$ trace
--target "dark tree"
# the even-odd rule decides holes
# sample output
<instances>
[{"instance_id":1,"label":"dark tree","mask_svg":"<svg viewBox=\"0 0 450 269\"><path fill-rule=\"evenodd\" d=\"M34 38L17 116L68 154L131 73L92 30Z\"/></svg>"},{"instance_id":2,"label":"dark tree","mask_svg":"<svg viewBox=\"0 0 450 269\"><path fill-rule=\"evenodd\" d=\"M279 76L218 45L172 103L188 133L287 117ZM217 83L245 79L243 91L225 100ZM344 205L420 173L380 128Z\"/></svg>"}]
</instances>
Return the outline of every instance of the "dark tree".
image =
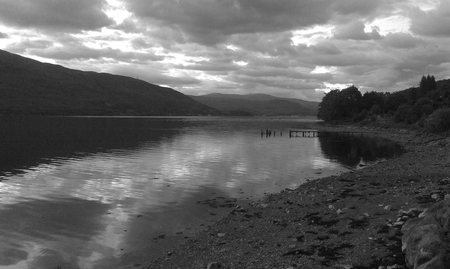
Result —
<instances>
[{"instance_id":1,"label":"dark tree","mask_svg":"<svg viewBox=\"0 0 450 269\"><path fill-rule=\"evenodd\" d=\"M424 76L422 76L420 83L420 91L422 95L426 94L428 92L436 89L437 88L437 84L435 80L434 76L427 75L426 77Z\"/></svg>"},{"instance_id":2,"label":"dark tree","mask_svg":"<svg viewBox=\"0 0 450 269\"><path fill-rule=\"evenodd\" d=\"M396 92L386 96L385 103L385 111L388 112L390 111L395 112L401 105L406 103L408 100L404 92Z\"/></svg>"},{"instance_id":3,"label":"dark tree","mask_svg":"<svg viewBox=\"0 0 450 269\"><path fill-rule=\"evenodd\" d=\"M321 103L319 105L318 118L322 119L326 121L341 120L348 120L352 118L356 115L361 111L361 102L362 96L358 89L354 86L350 87L340 91L336 90L331 91L324 96Z\"/></svg>"},{"instance_id":4,"label":"dark tree","mask_svg":"<svg viewBox=\"0 0 450 269\"><path fill-rule=\"evenodd\" d=\"M380 107L382 110L384 106L384 101L386 94L378 92L372 91L370 92L366 92L362 97L362 109L366 109L367 111L371 111L376 104L377 106L376 110L379 111Z\"/></svg>"},{"instance_id":5,"label":"dark tree","mask_svg":"<svg viewBox=\"0 0 450 269\"><path fill-rule=\"evenodd\" d=\"M329 92L323 97L318 109L318 117L319 119L323 119L325 121L330 121L334 120L336 116L335 112L338 100L339 90L333 90Z\"/></svg>"},{"instance_id":6,"label":"dark tree","mask_svg":"<svg viewBox=\"0 0 450 269\"><path fill-rule=\"evenodd\" d=\"M434 76L431 76L430 81L430 86L431 90L436 90L437 88L437 84Z\"/></svg>"}]
</instances>

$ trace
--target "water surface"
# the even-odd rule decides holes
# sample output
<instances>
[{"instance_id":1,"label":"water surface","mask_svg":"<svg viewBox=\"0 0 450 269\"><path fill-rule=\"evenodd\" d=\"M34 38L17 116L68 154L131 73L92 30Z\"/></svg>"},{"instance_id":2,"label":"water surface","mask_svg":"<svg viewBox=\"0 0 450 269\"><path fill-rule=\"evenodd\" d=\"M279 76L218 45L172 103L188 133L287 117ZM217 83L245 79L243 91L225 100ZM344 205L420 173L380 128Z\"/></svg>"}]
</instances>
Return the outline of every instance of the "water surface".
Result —
<instances>
[{"instance_id":1,"label":"water surface","mask_svg":"<svg viewBox=\"0 0 450 269\"><path fill-rule=\"evenodd\" d=\"M289 130L302 127L308 120L296 118L229 118L207 117L174 118L160 117L72 118L54 117L0 117L0 220L0 268L108 268L138 268L146 262L164 253L224 215L236 204L263 197L267 193L298 186L307 180L357 169L381 158L389 158L401 152L400 148L385 140L376 138L333 136L324 136L312 138L289 138ZM265 129L273 130L270 137L260 133Z\"/></svg>"}]
</instances>

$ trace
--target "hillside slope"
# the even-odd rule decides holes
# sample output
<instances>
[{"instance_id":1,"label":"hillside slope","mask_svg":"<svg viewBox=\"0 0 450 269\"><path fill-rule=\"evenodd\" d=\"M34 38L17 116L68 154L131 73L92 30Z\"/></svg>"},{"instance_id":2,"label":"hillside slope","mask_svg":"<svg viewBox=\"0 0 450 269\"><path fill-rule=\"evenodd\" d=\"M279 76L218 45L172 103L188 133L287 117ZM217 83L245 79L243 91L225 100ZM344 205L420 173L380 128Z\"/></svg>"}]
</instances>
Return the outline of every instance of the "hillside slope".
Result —
<instances>
[{"instance_id":1,"label":"hillside slope","mask_svg":"<svg viewBox=\"0 0 450 269\"><path fill-rule=\"evenodd\" d=\"M201 103L219 110L230 115L256 115L254 116L264 115L269 116L271 115L282 116L280 115L289 116L297 115L302 116L316 116L319 102L311 102L298 99L288 98L280 98L265 94L251 94L247 95L225 94L220 94L216 93L200 96L189 96L193 99Z\"/></svg>"},{"instance_id":2,"label":"hillside slope","mask_svg":"<svg viewBox=\"0 0 450 269\"><path fill-rule=\"evenodd\" d=\"M43 63L4 51L0 50L0 114L69 115L181 115L218 114L216 110L199 103L177 91L128 77L103 73L79 71L52 64Z\"/></svg>"}]
</instances>

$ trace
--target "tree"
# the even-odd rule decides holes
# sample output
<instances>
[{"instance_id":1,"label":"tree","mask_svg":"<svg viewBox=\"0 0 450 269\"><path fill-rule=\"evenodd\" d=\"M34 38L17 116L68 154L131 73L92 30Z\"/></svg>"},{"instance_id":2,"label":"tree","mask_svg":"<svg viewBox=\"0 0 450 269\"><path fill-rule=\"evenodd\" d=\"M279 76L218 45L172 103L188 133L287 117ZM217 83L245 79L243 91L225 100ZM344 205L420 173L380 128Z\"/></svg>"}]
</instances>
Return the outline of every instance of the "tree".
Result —
<instances>
[{"instance_id":1,"label":"tree","mask_svg":"<svg viewBox=\"0 0 450 269\"><path fill-rule=\"evenodd\" d=\"M362 109L366 109L366 110L370 111L374 105L378 105L379 108L383 108L384 106L384 100L386 95L384 93L372 91L370 92L366 92L362 97Z\"/></svg>"},{"instance_id":2,"label":"tree","mask_svg":"<svg viewBox=\"0 0 450 269\"><path fill-rule=\"evenodd\" d=\"M407 95L403 92L396 92L386 96L385 103L385 111L388 112L390 111L395 112L400 106L408 101L407 97L404 95Z\"/></svg>"},{"instance_id":3,"label":"tree","mask_svg":"<svg viewBox=\"0 0 450 269\"><path fill-rule=\"evenodd\" d=\"M431 76L430 81L430 86L431 90L436 90L437 88L437 84L434 76Z\"/></svg>"},{"instance_id":4,"label":"tree","mask_svg":"<svg viewBox=\"0 0 450 269\"><path fill-rule=\"evenodd\" d=\"M422 95L426 94L428 92L436 89L437 88L437 84L435 80L434 76L430 76L429 74L425 77L426 76L422 76L420 83L420 91Z\"/></svg>"},{"instance_id":5,"label":"tree","mask_svg":"<svg viewBox=\"0 0 450 269\"><path fill-rule=\"evenodd\" d=\"M341 120L348 120L352 118L361 112L361 100L362 96L358 89L354 85L341 91L337 90L333 90L326 94L319 105L318 118L322 119L326 121Z\"/></svg>"},{"instance_id":6,"label":"tree","mask_svg":"<svg viewBox=\"0 0 450 269\"><path fill-rule=\"evenodd\" d=\"M331 121L336 117L335 110L337 105L339 90L333 90L329 92L323 97L318 109L318 117L319 119L323 119L325 121Z\"/></svg>"}]
</instances>

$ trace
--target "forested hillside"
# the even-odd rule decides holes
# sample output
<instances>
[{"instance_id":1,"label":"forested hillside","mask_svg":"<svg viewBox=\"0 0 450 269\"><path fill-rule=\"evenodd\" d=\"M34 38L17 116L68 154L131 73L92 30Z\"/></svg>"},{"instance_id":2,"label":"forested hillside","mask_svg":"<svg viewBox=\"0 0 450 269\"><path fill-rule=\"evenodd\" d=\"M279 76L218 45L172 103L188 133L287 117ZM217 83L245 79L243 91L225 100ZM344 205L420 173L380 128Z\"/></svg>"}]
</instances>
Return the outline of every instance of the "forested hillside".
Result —
<instances>
[{"instance_id":1,"label":"forested hillside","mask_svg":"<svg viewBox=\"0 0 450 269\"><path fill-rule=\"evenodd\" d=\"M199 103L175 90L148 83L144 81L128 77L94 72L87 72L65 68L61 66L43 63L0 50L0 114L15 115L19 114L34 115L199 115L218 114L218 111Z\"/></svg>"},{"instance_id":2,"label":"forested hillside","mask_svg":"<svg viewBox=\"0 0 450 269\"><path fill-rule=\"evenodd\" d=\"M341 121L363 122L363 123L379 121L390 122L419 127L425 127L428 131L437 132L450 130L450 79L438 81L432 76L428 75L421 78L419 87L412 87L405 90L392 93L372 92L367 92L363 94L354 86L341 90L333 90L326 94L319 105L318 117L328 122Z\"/></svg>"}]
</instances>

